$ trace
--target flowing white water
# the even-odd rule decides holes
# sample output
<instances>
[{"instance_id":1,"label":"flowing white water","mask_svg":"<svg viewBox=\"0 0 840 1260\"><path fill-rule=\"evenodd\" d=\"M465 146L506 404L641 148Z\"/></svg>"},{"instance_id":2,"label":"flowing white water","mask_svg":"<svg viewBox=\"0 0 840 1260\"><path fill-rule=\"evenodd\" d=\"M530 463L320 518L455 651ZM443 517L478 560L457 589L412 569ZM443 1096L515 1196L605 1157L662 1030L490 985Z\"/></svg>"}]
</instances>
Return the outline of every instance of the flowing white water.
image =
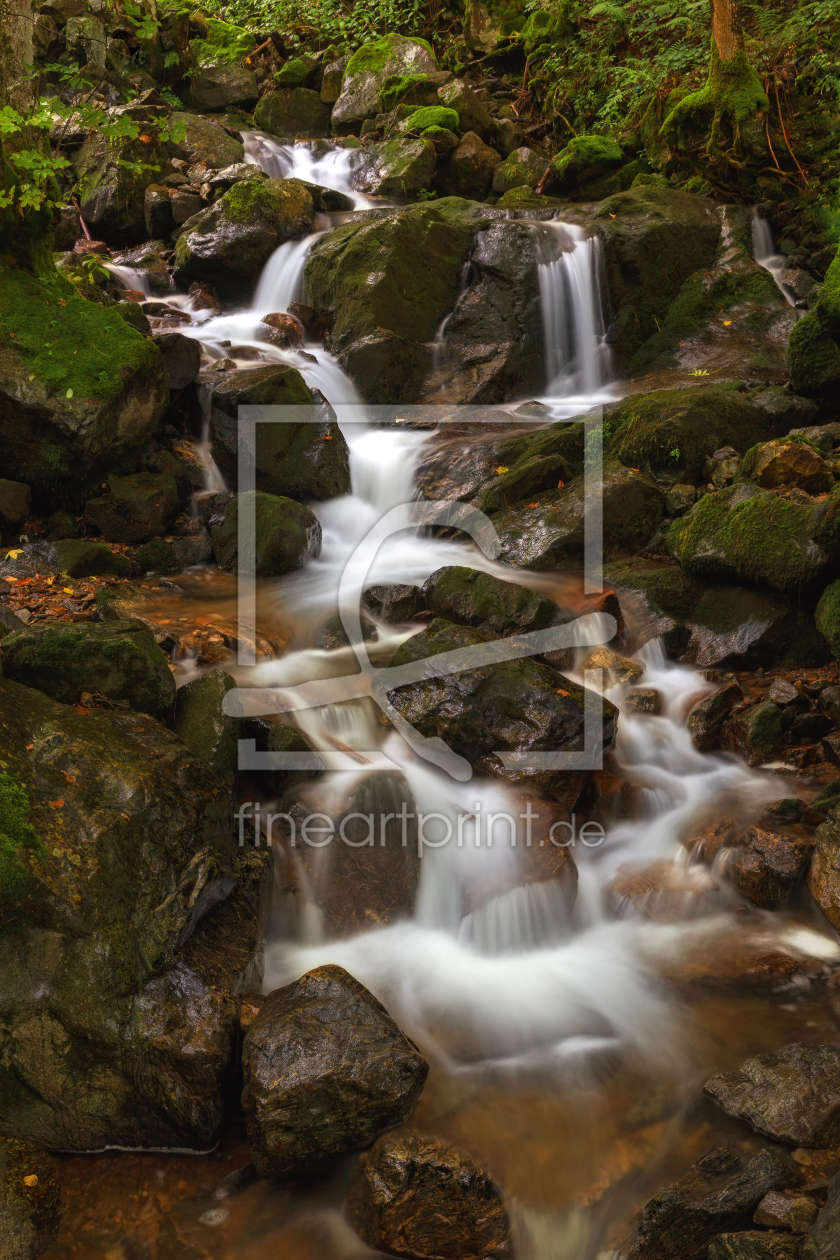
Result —
<instances>
[{"instance_id":1,"label":"flowing white water","mask_svg":"<svg viewBox=\"0 0 840 1260\"><path fill-rule=\"evenodd\" d=\"M542 305L547 387L548 399L574 397L595 401L612 378L610 352L606 343L601 293L602 243L597 235L588 235L580 226L552 221L543 227L555 235L561 251L558 258L539 264L539 279Z\"/></svg>"},{"instance_id":2,"label":"flowing white water","mask_svg":"<svg viewBox=\"0 0 840 1260\"><path fill-rule=\"evenodd\" d=\"M757 264L769 271L790 306L795 304L795 297L790 288L783 281L782 277L787 265L787 255L776 252L770 226L760 215L757 208L753 207L751 211L751 220L753 256Z\"/></svg>"},{"instance_id":3,"label":"flowing white water","mask_svg":"<svg viewBox=\"0 0 840 1260\"><path fill-rule=\"evenodd\" d=\"M375 202L359 193L353 185L353 150L340 147L331 142L319 140L283 144L259 132L244 132L245 162L258 165L271 177L280 179L297 178L341 193L350 198L356 210L383 204L382 200Z\"/></svg>"}]
</instances>

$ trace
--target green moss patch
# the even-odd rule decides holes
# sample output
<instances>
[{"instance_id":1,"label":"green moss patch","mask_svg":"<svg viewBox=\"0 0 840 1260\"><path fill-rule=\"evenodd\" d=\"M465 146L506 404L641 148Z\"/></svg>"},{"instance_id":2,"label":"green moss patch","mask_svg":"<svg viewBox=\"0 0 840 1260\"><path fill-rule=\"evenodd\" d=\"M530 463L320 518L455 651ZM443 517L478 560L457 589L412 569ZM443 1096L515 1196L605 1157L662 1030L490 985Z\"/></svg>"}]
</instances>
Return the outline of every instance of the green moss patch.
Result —
<instances>
[{"instance_id":1,"label":"green moss patch","mask_svg":"<svg viewBox=\"0 0 840 1260\"><path fill-rule=\"evenodd\" d=\"M840 660L840 581L835 581L826 588L821 597L816 610L816 626L828 643L835 658Z\"/></svg>"},{"instance_id":2,"label":"green moss patch","mask_svg":"<svg viewBox=\"0 0 840 1260\"><path fill-rule=\"evenodd\" d=\"M255 37L242 27L216 19L211 18L206 21L208 29L205 38L191 42L191 47L199 67L208 67L239 62L253 50L256 44Z\"/></svg>"},{"instance_id":3,"label":"green moss patch","mask_svg":"<svg viewBox=\"0 0 840 1260\"><path fill-rule=\"evenodd\" d=\"M29 869L21 857L21 853L28 853L41 860L46 857L46 852L34 828L28 820L30 806L28 796L24 788L13 775L0 774L0 906L6 906L20 899L27 891L31 878Z\"/></svg>"},{"instance_id":4,"label":"green moss patch","mask_svg":"<svg viewBox=\"0 0 840 1260\"><path fill-rule=\"evenodd\" d=\"M610 137L594 136L575 136L551 162L551 170L553 181L562 188L571 188L578 184L595 179L621 164L623 160L623 152L620 145Z\"/></svg>"},{"instance_id":5,"label":"green moss patch","mask_svg":"<svg viewBox=\"0 0 840 1260\"><path fill-rule=\"evenodd\" d=\"M0 337L4 346L15 346L22 356L28 376L50 389L72 399L96 400L100 403L116 401L135 372L154 372L158 361L158 349L113 311L81 298L61 282L40 281L23 271L2 269L0 273Z\"/></svg>"},{"instance_id":6,"label":"green moss patch","mask_svg":"<svg viewBox=\"0 0 840 1260\"><path fill-rule=\"evenodd\" d=\"M442 106L418 107L400 126L400 131L422 132L428 128L438 127L455 132L459 130L459 117L456 111Z\"/></svg>"}]
</instances>

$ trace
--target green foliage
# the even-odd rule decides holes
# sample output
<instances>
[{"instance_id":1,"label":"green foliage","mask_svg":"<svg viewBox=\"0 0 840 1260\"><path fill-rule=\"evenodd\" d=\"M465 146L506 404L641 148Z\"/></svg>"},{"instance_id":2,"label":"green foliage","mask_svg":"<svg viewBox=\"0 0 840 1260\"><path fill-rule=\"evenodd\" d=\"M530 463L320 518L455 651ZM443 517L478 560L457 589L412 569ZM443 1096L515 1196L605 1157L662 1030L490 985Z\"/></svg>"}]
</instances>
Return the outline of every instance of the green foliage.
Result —
<instances>
[{"instance_id":1,"label":"green foliage","mask_svg":"<svg viewBox=\"0 0 840 1260\"><path fill-rule=\"evenodd\" d=\"M263 30L273 27L319 47L335 44L345 45L349 50L391 32L413 37L437 34L436 15L431 14L421 0L371 0L367 3L339 0L230 0L223 11L228 19Z\"/></svg>"},{"instance_id":2,"label":"green foliage","mask_svg":"<svg viewBox=\"0 0 840 1260\"><path fill-rule=\"evenodd\" d=\"M46 851L34 828L28 820L29 812L29 799L23 786L11 775L0 773L0 906L7 906L18 900L26 893L31 879L30 872L21 855L27 853L41 859L46 857Z\"/></svg>"},{"instance_id":3,"label":"green foliage","mask_svg":"<svg viewBox=\"0 0 840 1260\"><path fill-rule=\"evenodd\" d=\"M420 133L428 128L437 127L455 132L459 131L459 117L456 111L442 106L418 107L412 114L399 125L399 131Z\"/></svg>"},{"instance_id":4,"label":"green foliage","mask_svg":"<svg viewBox=\"0 0 840 1260\"><path fill-rule=\"evenodd\" d=\"M193 41L191 48L199 67L237 63L254 49L256 43L254 35L240 26L214 18L208 18L207 23L207 33L202 39Z\"/></svg>"}]
</instances>

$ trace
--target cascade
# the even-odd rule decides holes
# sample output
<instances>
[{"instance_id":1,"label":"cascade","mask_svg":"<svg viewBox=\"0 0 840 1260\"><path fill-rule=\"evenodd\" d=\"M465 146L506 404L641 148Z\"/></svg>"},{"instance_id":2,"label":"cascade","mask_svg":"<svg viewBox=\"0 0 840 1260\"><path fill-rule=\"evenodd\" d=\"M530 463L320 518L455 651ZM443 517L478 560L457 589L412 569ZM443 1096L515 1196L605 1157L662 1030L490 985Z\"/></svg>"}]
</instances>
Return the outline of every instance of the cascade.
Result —
<instances>
[{"instance_id":1,"label":"cascade","mask_svg":"<svg viewBox=\"0 0 840 1260\"><path fill-rule=\"evenodd\" d=\"M793 306L795 301L792 291L783 281L782 277L787 265L786 255L776 252L770 226L760 215L757 207L753 207L750 214L752 237L753 256L757 264L769 271L788 303Z\"/></svg>"},{"instance_id":2,"label":"cascade","mask_svg":"<svg viewBox=\"0 0 840 1260\"><path fill-rule=\"evenodd\" d=\"M548 398L560 398L571 395L587 397L601 392L611 379L610 353L606 343L601 294L602 244L598 235L588 235L578 226L557 221L542 225L553 237L552 245L561 249L559 256L539 264L539 282L543 317L547 394Z\"/></svg>"}]
</instances>

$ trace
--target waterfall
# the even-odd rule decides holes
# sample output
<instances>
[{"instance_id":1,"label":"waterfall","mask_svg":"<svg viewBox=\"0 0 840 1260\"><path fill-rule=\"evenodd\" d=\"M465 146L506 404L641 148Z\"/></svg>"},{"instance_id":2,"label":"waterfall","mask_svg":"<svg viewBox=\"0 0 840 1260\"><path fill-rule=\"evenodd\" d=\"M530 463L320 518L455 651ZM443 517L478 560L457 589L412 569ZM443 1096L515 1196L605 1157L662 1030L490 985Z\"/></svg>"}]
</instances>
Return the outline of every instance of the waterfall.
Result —
<instances>
[{"instance_id":1,"label":"waterfall","mask_svg":"<svg viewBox=\"0 0 840 1260\"><path fill-rule=\"evenodd\" d=\"M102 262L105 268L125 289L142 292L145 296L151 296L151 292L145 272L141 270L109 262Z\"/></svg>"},{"instance_id":2,"label":"waterfall","mask_svg":"<svg viewBox=\"0 0 840 1260\"><path fill-rule=\"evenodd\" d=\"M587 235L578 225L556 222L545 225L558 239L562 251L557 258L539 264L539 280L543 319L547 390L548 397L595 394L611 380L610 354L606 342L601 293L602 244L599 237Z\"/></svg>"},{"instance_id":3,"label":"waterfall","mask_svg":"<svg viewBox=\"0 0 840 1260\"><path fill-rule=\"evenodd\" d=\"M244 132L245 162L258 165L272 178L282 179L295 178L342 193L352 199L355 210L383 204L381 200L373 202L356 191L353 185L353 151L323 140L301 141L291 144L282 144L260 132Z\"/></svg>"},{"instance_id":4,"label":"waterfall","mask_svg":"<svg viewBox=\"0 0 840 1260\"><path fill-rule=\"evenodd\" d=\"M290 303L303 298L303 273L307 257L313 245L322 233L315 233L297 241L286 242L277 248L266 264L258 282L251 305L251 310L265 313L287 311Z\"/></svg>"},{"instance_id":5,"label":"waterfall","mask_svg":"<svg viewBox=\"0 0 840 1260\"><path fill-rule=\"evenodd\" d=\"M761 217L756 206L751 211L752 246L754 260L760 266L769 271L789 305L795 305L795 298L789 287L784 284L782 277L787 265L786 255L775 252L771 228L765 219Z\"/></svg>"}]
</instances>

